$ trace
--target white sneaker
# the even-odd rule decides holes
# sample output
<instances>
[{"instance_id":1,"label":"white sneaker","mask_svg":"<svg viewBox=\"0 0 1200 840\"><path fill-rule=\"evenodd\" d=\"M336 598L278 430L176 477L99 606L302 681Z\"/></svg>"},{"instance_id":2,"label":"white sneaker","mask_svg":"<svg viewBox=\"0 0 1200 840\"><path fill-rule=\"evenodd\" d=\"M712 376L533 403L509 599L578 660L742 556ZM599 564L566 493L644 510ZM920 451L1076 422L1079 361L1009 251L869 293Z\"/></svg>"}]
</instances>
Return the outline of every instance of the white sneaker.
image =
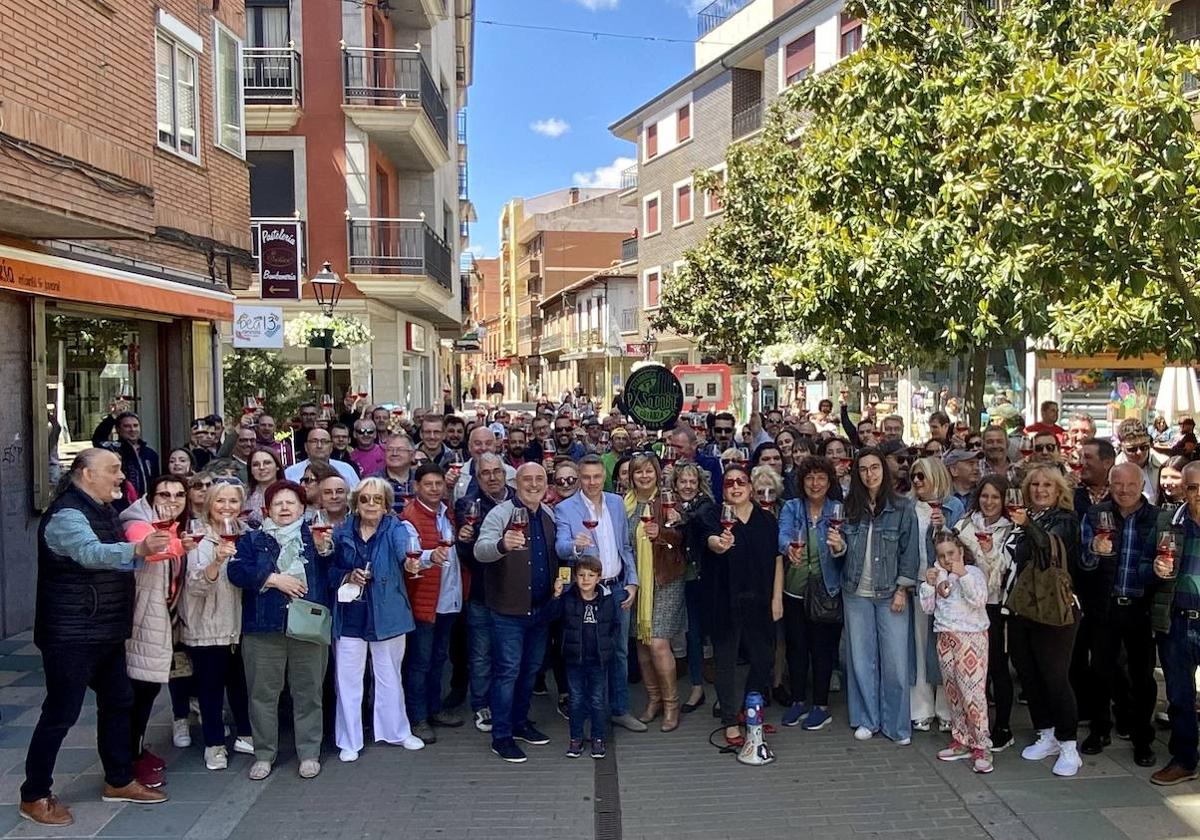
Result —
<instances>
[{"instance_id":1,"label":"white sneaker","mask_svg":"<svg viewBox=\"0 0 1200 840\"><path fill-rule=\"evenodd\" d=\"M179 748L188 748L192 743L191 739L188 719L175 719L173 722L173 745Z\"/></svg>"},{"instance_id":2,"label":"white sneaker","mask_svg":"<svg viewBox=\"0 0 1200 840\"><path fill-rule=\"evenodd\" d=\"M475 712L475 728L481 732L492 732L492 726L490 709L485 707Z\"/></svg>"},{"instance_id":3,"label":"white sneaker","mask_svg":"<svg viewBox=\"0 0 1200 840\"><path fill-rule=\"evenodd\" d=\"M1052 729L1044 729L1039 731L1038 741L1022 750L1022 758L1027 760L1036 761L1060 754L1060 744L1054 736Z\"/></svg>"},{"instance_id":4,"label":"white sneaker","mask_svg":"<svg viewBox=\"0 0 1200 840\"><path fill-rule=\"evenodd\" d=\"M228 766L228 760L226 748L222 746L206 747L204 751L204 757L206 768L211 771L225 770Z\"/></svg>"},{"instance_id":5,"label":"white sneaker","mask_svg":"<svg viewBox=\"0 0 1200 840\"><path fill-rule=\"evenodd\" d=\"M321 766L319 761L315 759L305 759L300 762L298 773L301 778L306 779L313 779L321 772Z\"/></svg>"},{"instance_id":6,"label":"white sneaker","mask_svg":"<svg viewBox=\"0 0 1200 840\"><path fill-rule=\"evenodd\" d=\"M414 751L424 749L426 745L424 741L414 735L410 735L399 742L402 747L407 750Z\"/></svg>"},{"instance_id":7,"label":"white sneaker","mask_svg":"<svg viewBox=\"0 0 1200 840\"><path fill-rule=\"evenodd\" d=\"M872 730L865 726L860 726L854 730L854 736L856 740L863 741L870 740L874 734Z\"/></svg>"},{"instance_id":8,"label":"white sneaker","mask_svg":"<svg viewBox=\"0 0 1200 840\"><path fill-rule=\"evenodd\" d=\"M907 746L911 744L911 737L905 737L897 740L895 743L900 746Z\"/></svg>"},{"instance_id":9,"label":"white sneaker","mask_svg":"<svg viewBox=\"0 0 1200 840\"><path fill-rule=\"evenodd\" d=\"M1060 749L1059 756L1053 767L1053 773L1058 776L1069 777L1076 775L1082 765L1082 760L1077 750L1076 741L1064 741L1059 743Z\"/></svg>"},{"instance_id":10,"label":"white sneaker","mask_svg":"<svg viewBox=\"0 0 1200 840\"><path fill-rule=\"evenodd\" d=\"M234 742L233 748L235 753L245 754L250 755L254 755L254 747L252 738L248 737L237 737Z\"/></svg>"},{"instance_id":11,"label":"white sneaker","mask_svg":"<svg viewBox=\"0 0 1200 840\"><path fill-rule=\"evenodd\" d=\"M339 753L339 760L347 763L356 761L359 756L359 752L351 749L342 749Z\"/></svg>"}]
</instances>

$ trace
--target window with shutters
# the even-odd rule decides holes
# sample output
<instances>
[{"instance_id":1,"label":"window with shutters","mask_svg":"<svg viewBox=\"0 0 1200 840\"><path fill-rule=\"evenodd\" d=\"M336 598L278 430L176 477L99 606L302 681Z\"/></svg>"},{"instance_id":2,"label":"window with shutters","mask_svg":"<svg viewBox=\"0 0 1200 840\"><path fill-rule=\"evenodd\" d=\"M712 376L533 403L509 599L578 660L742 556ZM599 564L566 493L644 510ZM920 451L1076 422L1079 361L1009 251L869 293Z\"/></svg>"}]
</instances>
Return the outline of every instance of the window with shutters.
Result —
<instances>
[{"instance_id":1,"label":"window with shutters","mask_svg":"<svg viewBox=\"0 0 1200 840\"><path fill-rule=\"evenodd\" d=\"M158 140L159 146L194 160L199 159L198 136L199 132L198 115L199 108L197 79L198 61L196 55L165 33L159 31L156 35L156 85Z\"/></svg>"},{"instance_id":2,"label":"window with shutters","mask_svg":"<svg viewBox=\"0 0 1200 840\"><path fill-rule=\"evenodd\" d=\"M1180 0L1170 7L1168 14L1168 24L1171 34L1177 41L1186 42L1200 39L1200 0Z\"/></svg>"},{"instance_id":3,"label":"window with shutters","mask_svg":"<svg viewBox=\"0 0 1200 840\"><path fill-rule=\"evenodd\" d=\"M839 49L839 57L844 58L856 52L861 48L863 34L862 21L845 13L841 13L840 18L841 31Z\"/></svg>"},{"instance_id":4,"label":"window with shutters","mask_svg":"<svg viewBox=\"0 0 1200 840\"><path fill-rule=\"evenodd\" d=\"M693 181L689 179L674 185L675 205L674 209L675 215L674 226L679 226L691 223L693 219Z\"/></svg>"},{"instance_id":5,"label":"window with shutters","mask_svg":"<svg viewBox=\"0 0 1200 840\"><path fill-rule=\"evenodd\" d=\"M643 199L643 236L646 237L658 234L661 230L660 207L661 194L657 192L648 196Z\"/></svg>"},{"instance_id":6,"label":"window with shutters","mask_svg":"<svg viewBox=\"0 0 1200 840\"><path fill-rule=\"evenodd\" d=\"M815 62L815 31L811 31L801 36L787 45L785 51L785 81L788 86L805 78L812 73Z\"/></svg>"},{"instance_id":7,"label":"window with shutters","mask_svg":"<svg viewBox=\"0 0 1200 840\"><path fill-rule=\"evenodd\" d=\"M691 132L690 123L691 117L690 110L690 104L686 104L677 110L677 128L676 137L677 143L681 143L691 138Z\"/></svg>"},{"instance_id":8,"label":"window with shutters","mask_svg":"<svg viewBox=\"0 0 1200 840\"><path fill-rule=\"evenodd\" d=\"M712 169L719 175L719 185L705 191L705 206L704 210L705 216L710 216L724 211L723 195L722 195L727 175L727 168L724 163Z\"/></svg>"},{"instance_id":9,"label":"window with shutters","mask_svg":"<svg viewBox=\"0 0 1200 840\"><path fill-rule=\"evenodd\" d=\"M654 157L658 154L658 129L657 124L653 124L646 127L645 134L645 156L647 160Z\"/></svg>"},{"instance_id":10,"label":"window with shutters","mask_svg":"<svg viewBox=\"0 0 1200 840\"><path fill-rule=\"evenodd\" d=\"M660 301L660 285L661 269L657 267L652 269L648 269L644 274L645 282L645 308L658 308Z\"/></svg>"},{"instance_id":11,"label":"window with shutters","mask_svg":"<svg viewBox=\"0 0 1200 840\"><path fill-rule=\"evenodd\" d=\"M217 146L238 157L244 157L245 153L243 80L242 75L242 42L233 32L214 20L214 98L216 121L215 141Z\"/></svg>"}]
</instances>

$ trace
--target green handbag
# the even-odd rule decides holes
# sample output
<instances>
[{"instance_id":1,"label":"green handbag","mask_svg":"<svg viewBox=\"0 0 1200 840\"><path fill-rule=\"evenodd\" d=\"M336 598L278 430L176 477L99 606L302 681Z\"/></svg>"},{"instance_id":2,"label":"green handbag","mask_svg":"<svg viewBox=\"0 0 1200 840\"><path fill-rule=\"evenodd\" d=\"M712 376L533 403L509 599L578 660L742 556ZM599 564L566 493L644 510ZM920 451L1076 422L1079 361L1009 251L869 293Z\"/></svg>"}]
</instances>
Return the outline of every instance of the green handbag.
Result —
<instances>
[{"instance_id":1,"label":"green handbag","mask_svg":"<svg viewBox=\"0 0 1200 840\"><path fill-rule=\"evenodd\" d=\"M327 645L331 643L332 618L330 610L323 605L295 597L288 603L287 612L286 636L299 641Z\"/></svg>"}]
</instances>

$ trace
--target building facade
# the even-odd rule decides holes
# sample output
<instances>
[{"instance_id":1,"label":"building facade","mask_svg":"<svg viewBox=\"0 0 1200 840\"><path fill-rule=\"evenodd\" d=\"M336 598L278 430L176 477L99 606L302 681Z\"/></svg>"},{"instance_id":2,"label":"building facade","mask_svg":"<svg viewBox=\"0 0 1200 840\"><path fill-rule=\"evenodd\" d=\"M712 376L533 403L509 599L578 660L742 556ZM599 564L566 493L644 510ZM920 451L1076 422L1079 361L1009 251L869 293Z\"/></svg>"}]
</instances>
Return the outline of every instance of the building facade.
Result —
<instances>
[{"instance_id":1,"label":"building facade","mask_svg":"<svg viewBox=\"0 0 1200 840\"><path fill-rule=\"evenodd\" d=\"M419 406L440 405L442 388L453 387L453 341L462 337L463 310L460 259L474 213L467 190L466 97L473 73L474 4L464 0L401 0L387 4L330 2L326 0L249 0L245 76L252 213L258 232L281 223L299 223L302 275L314 275L327 260L345 283L335 314L355 317L371 330L372 343L334 351L334 390L338 396L351 386L367 388L375 401ZM285 318L318 310L306 283L299 294L284 286L279 296L259 277L244 299L263 297L284 308ZM289 360L307 366L313 379L323 364L323 349L288 348Z\"/></svg>"},{"instance_id":2,"label":"building facade","mask_svg":"<svg viewBox=\"0 0 1200 840\"><path fill-rule=\"evenodd\" d=\"M33 622L37 513L49 502L53 481L90 442L98 424L122 400L140 415L143 439L162 455L188 440L192 417L220 410L218 326L233 318L233 290L249 286L253 269L240 66L246 17L242 0L207 7L182 0L71 4L0 0L0 282L0 354L11 385L0 412L5 431L0 481L6 490L0 516L0 637L26 628Z\"/></svg>"}]
</instances>

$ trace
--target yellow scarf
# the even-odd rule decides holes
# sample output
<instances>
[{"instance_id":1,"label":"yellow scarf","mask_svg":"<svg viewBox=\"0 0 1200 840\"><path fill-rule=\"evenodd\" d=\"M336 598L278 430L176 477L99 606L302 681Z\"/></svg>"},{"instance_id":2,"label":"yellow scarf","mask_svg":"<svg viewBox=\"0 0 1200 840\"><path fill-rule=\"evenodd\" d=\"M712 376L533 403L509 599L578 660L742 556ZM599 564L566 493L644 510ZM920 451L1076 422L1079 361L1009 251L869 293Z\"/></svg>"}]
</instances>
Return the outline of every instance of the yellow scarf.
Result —
<instances>
[{"instance_id":1,"label":"yellow scarf","mask_svg":"<svg viewBox=\"0 0 1200 840\"><path fill-rule=\"evenodd\" d=\"M652 624L654 587L653 544L645 533L645 527L638 516L642 503L638 498L635 491L629 491L623 500L630 530L633 535L637 573L639 581L638 594L635 604L636 614L636 636L639 642L648 643L652 637ZM654 504L652 498L647 504Z\"/></svg>"}]
</instances>

